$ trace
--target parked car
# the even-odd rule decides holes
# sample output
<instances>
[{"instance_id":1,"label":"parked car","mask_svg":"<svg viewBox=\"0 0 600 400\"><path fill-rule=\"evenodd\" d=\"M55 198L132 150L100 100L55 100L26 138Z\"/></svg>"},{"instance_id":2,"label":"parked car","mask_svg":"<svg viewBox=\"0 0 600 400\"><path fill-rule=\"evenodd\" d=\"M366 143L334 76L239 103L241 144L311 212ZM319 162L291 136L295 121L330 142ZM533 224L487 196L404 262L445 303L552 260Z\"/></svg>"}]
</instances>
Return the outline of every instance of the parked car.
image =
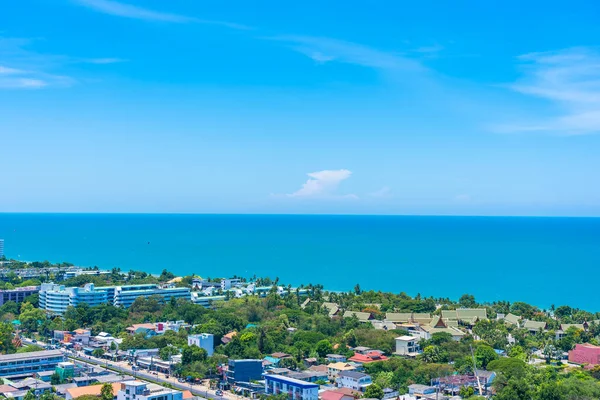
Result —
<instances>
[{"instance_id":1,"label":"parked car","mask_svg":"<svg viewBox=\"0 0 600 400\"><path fill-rule=\"evenodd\" d=\"M220 390L218 390L214 393L218 396L223 396L223 391L219 389Z\"/></svg>"}]
</instances>

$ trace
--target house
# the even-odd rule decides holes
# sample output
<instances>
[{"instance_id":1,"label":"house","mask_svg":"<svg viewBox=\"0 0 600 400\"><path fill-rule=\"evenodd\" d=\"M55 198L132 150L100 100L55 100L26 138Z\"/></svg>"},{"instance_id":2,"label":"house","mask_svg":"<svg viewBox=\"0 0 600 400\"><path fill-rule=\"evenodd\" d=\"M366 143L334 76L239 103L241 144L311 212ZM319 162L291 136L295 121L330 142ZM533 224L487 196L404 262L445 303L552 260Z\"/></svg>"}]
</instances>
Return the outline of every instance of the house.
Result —
<instances>
[{"instance_id":1,"label":"house","mask_svg":"<svg viewBox=\"0 0 600 400\"><path fill-rule=\"evenodd\" d=\"M327 361L332 362L343 362L347 361L347 357L342 355L336 354L327 354L326 357Z\"/></svg>"},{"instance_id":2,"label":"house","mask_svg":"<svg viewBox=\"0 0 600 400\"><path fill-rule=\"evenodd\" d=\"M368 322L375 318L373 316L371 313L367 312L346 311L345 311L343 315L343 318L351 318L355 317L361 322Z\"/></svg>"},{"instance_id":3,"label":"house","mask_svg":"<svg viewBox=\"0 0 600 400\"><path fill-rule=\"evenodd\" d=\"M583 364L596 365L600 364L600 346L596 346L591 344L576 344L574 349L570 351L568 356L569 362L579 364Z\"/></svg>"},{"instance_id":4,"label":"house","mask_svg":"<svg viewBox=\"0 0 600 400\"><path fill-rule=\"evenodd\" d=\"M369 363L388 360L388 357L384 356L381 352L377 351L371 351L365 354L355 353L354 356L350 357L349 360L360 364L367 364Z\"/></svg>"},{"instance_id":5,"label":"house","mask_svg":"<svg viewBox=\"0 0 600 400\"><path fill-rule=\"evenodd\" d=\"M370 320L372 321L370 321L374 328L378 330L392 330L397 329L396 323L389 321Z\"/></svg>"},{"instance_id":6,"label":"house","mask_svg":"<svg viewBox=\"0 0 600 400\"><path fill-rule=\"evenodd\" d=\"M362 346L358 346L351 349L356 353L366 354L367 353L371 351L372 351L372 349L368 347Z\"/></svg>"},{"instance_id":7,"label":"house","mask_svg":"<svg viewBox=\"0 0 600 400\"><path fill-rule=\"evenodd\" d=\"M291 371L285 376L295 379L307 382L313 383L319 381L327 381L328 379L327 372L317 372L308 370L306 371L301 371L297 372L295 371Z\"/></svg>"},{"instance_id":8,"label":"house","mask_svg":"<svg viewBox=\"0 0 600 400\"><path fill-rule=\"evenodd\" d=\"M265 393L267 396L272 395L286 394L291 398L297 400L318 400L318 395L319 385L279 375L265 375Z\"/></svg>"},{"instance_id":9,"label":"house","mask_svg":"<svg viewBox=\"0 0 600 400\"><path fill-rule=\"evenodd\" d=\"M456 323L458 321L448 320L447 322L438 316L434 316L430 323L419 327L419 331L413 331L417 334L422 338L426 339L430 339L432 335L436 333L443 332L448 333L452 335L453 340L460 341L466 334L456 327L451 324Z\"/></svg>"},{"instance_id":10,"label":"house","mask_svg":"<svg viewBox=\"0 0 600 400\"><path fill-rule=\"evenodd\" d=\"M100 397L102 385L89 385L91 386L78 387L67 389L65 392L65 400L72 400L84 395ZM112 383L113 393L115 399L117 398L117 394L121 387L121 383Z\"/></svg>"},{"instance_id":11,"label":"house","mask_svg":"<svg viewBox=\"0 0 600 400\"><path fill-rule=\"evenodd\" d=\"M518 327L520 323L521 319L521 317L513 314L511 313L510 313L505 316L504 317L504 321L505 323L510 325L514 325Z\"/></svg>"},{"instance_id":12,"label":"house","mask_svg":"<svg viewBox=\"0 0 600 400\"><path fill-rule=\"evenodd\" d=\"M473 326L477 321L482 320L487 320L487 310L484 308L460 308L462 309L450 310L442 310L441 315L442 319L447 323L450 321L456 321L460 324L469 326Z\"/></svg>"},{"instance_id":13,"label":"house","mask_svg":"<svg viewBox=\"0 0 600 400\"><path fill-rule=\"evenodd\" d=\"M272 368L267 371L264 372L267 374L271 374L285 376L289 376L287 375L293 371L287 368Z\"/></svg>"},{"instance_id":14,"label":"house","mask_svg":"<svg viewBox=\"0 0 600 400\"><path fill-rule=\"evenodd\" d=\"M271 354L271 357L281 360L282 359L292 358L293 357L289 354L281 352L276 352Z\"/></svg>"},{"instance_id":15,"label":"house","mask_svg":"<svg viewBox=\"0 0 600 400\"><path fill-rule=\"evenodd\" d=\"M348 394L342 391L334 390L325 390L327 391L323 391L320 395L320 399L323 400L354 400L358 398L353 395ZM360 397L360 395L357 396Z\"/></svg>"},{"instance_id":16,"label":"house","mask_svg":"<svg viewBox=\"0 0 600 400\"><path fill-rule=\"evenodd\" d=\"M327 365L328 371L328 377L331 381L335 380L340 372L345 371L354 371L357 369L356 368L353 364L345 362L339 362L335 363L331 363Z\"/></svg>"},{"instance_id":17,"label":"house","mask_svg":"<svg viewBox=\"0 0 600 400\"><path fill-rule=\"evenodd\" d=\"M431 323L432 319L432 317L430 313L413 313L412 316L412 322L421 325L423 325Z\"/></svg>"},{"instance_id":18,"label":"house","mask_svg":"<svg viewBox=\"0 0 600 400\"><path fill-rule=\"evenodd\" d=\"M156 333L156 328L155 324L151 323L145 323L141 324L134 324L126 328L126 330L130 335L134 335L140 333L144 333L147 337L154 336Z\"/></svg>"},{"instance_id":19,"label":"house","mask_svg":"<svg viewBox=\"0 0 600 400\"><path fill-rule=\"evenodd\" d=\"M303 303L300 305L301 309L305 309L307 307L311 300L312 299L308 298L306 299L305 299Z\"/></svg>"},{"instance_id":20,"label":"house","mask_svg":"<svg viewBox=\"0 0 600 400\"><path fill-rule=\"evenodd\" d=\"M562 339L565 335L568 329L573 328L577 329L578 330L587 330L587 324L561 324L559 328L555 333L556 340L558 340Z\"/></svg>"},{"instance_id":21,"label":"house","mask_svg":"<svg viewBox=\"0 0 600 400\"><path fill-rule=\"evenodd\" d=\"M326 376L328 372L328 366L326 365L312 365L306 370L319 373L323 373L324 372Z\"/></svg>"},{"instance_id":22,"label":"house","mask_svg":"<svg viewBox=\"0 0 600 400\"><path fill-rule=\"evenodd\" d=\"M546 331L547 329L547 323L545 322L539 321L525 320L523 323L523 328L534 334L539 332L542 331Z\"/></svg>"},{"instance_id":23,"label":"house","mask_svg":"<svg viewBox=\"0 0 600 400\"><path fill-rule=\"evenodd\" d=\"M237 332L233 331L226 334L221 338L221 342L224 344L228 344L237 334Z\"/></svg>"},{"instance_id":24,"label":"house","mask_svg":"<svg viewBox=\"0 0 600 400\"><path fill-rule=\"evenodd\" d=\"M368 386L372 384L372 380L370 375L355 371L341 371L336 379L336 383L338 387L343 388L347 388L358 391L363 392Z\"/></svg>"},{"instance_id":25,"label":"house","mask_svg":"<svg viewBox=\"0 0 600 400\"><path fill-rule=\"evenodd\" d=\"M332 317L338 315L340 311L340 309L339 305L335 303L325 302L322 305L323 308L327 310L329 317Z\"/></svg>"},{"instance_id":26,"label":"house","mask_svg":"<svg viewBox=\"0 0 600 400\"><path fill-rule=\"evenodd\" d=\"M310 358L306 358L302 361L304 362L304 366L307 368L314 366L318 364L318 359L315 357L308 357Z\"/></svg>"},{"instance_id":27,"label":"house","mask_svg":"<svg viewBox=\"0 0 600 400\"><path fill-rule=\"evenodd\" d=\"M432 394L436 392L436 388L433 386L424 385L420 384L412 384L408 386L409 393L410 395L423 396L428 394Z\"/></svg>"},{"instance_id":28,"label":"house","mask_svg":"<svg viewBox=\"0 0 600 400\"><path fill-rule=\"evenodd\" d=\"M19 391L28 391L33 390L34 395L38 396L46 392L52 392L52 385L43 381L33 378L26 378L26 379L16 382L11 383L10 386L11 386Z\"/></svg>"},{"instance_id":29,"label":"house","mask_svg":"<svg viewBox=\"0 0 600 400\"><path fill-rule=\"evenodd\" d=\"M412 313L398 313L388 312L385 316L385 321L391 321L389 322L400 324L409 323L413 322L412 317Z\"/></svg>"},{"instance_id":30,"label":"house","mask_svg":"<svg viewBox=\"0 0 600 400\"><path fill-rule=\"evenodd\" d=\"M414 336L400 336L395 339L396 345L396 349L395 354L405 356L411 357L415 357L419 354L420 350L419 343L418 345L419 338Z\"/></svg>"}]
</instances>

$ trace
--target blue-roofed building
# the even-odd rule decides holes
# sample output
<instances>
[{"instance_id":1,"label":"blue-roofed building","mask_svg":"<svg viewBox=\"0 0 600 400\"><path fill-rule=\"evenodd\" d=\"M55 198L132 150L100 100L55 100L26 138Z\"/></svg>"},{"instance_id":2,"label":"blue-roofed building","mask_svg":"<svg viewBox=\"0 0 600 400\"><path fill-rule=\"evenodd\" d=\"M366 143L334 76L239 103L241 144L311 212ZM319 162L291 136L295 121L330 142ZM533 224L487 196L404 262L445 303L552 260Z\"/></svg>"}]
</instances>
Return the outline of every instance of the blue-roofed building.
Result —
<instances>
[{"instance_id":1,"label":"blue-roofed building","mask_svg":"<svg viewBox=\"0 0 600 400\"><path fill-rule=\"evenodd\" d=\"M319 385L288 377L279 375L264 375L265 383L265 395L272 395L287 394L290 399L297 400L318 400L318 395Z\"/></svg>"}]
</instances>

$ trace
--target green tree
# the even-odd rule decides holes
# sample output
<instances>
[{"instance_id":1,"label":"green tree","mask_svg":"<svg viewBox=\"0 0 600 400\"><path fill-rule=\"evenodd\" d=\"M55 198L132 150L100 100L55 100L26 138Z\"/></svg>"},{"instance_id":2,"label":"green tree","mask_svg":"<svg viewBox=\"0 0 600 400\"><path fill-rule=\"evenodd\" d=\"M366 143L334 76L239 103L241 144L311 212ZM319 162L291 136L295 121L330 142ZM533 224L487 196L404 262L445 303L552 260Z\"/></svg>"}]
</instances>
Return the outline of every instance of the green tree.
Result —
<instances>
[{"instance_id":1,"label":"green tree","mask_svg":"<svg viewBox=\"0 0 600 400\"><path fill-rule=\"evenodd\" d=\"M164 347L159 350L159 356L162 360L166 361L170 360L172 356L179 354L179 350L175 347L170 345L165 347Z\"/></svg>"},{"instance_id":2,"label":"green tree","mask_svg":"<svg viewBox=\"0 0 600 400\"><path fill-rule=\"evenodd\" d=\"M464 308L472 308L477 306L477 304L473 295L465 294L460 297L459 301L459 305Z\"/></svg>"},{"instance_id":3,"label":"green tree","mask_svg":"<svg viewBox=\"0 0 600 400\"><path fill-rule=\"evenodd\" d=\"M101 394L100 396L101 400L113 400L114 396L113 389L112 385L109 383L104 383L102 386L101 390Z\"/></svg>"},{"instance_id":4,"label":"green tree","mask_svg":"<svg viewBox=\"0 0 600 400\"><path fill-rule=\"evenodd\" d=\"M25 396L24 395L24 400L37 400L36 395L35 395L33 390L29 390Z\"/></svg>"},{"instance_id":5,"label":"green tree","mask_svg":"<svg viewBox=\"0 0 600 400\"><path fill-rule=\"evenodd\" d=\"M59 374L55 372L55 373L51 375L51 384L54 385L58 385L62 383L62 382L61 378Z\"/></svg>"},{"instance_id":6,"label":"green tree","mask_svg":"<svg viewBox=\"0 0 600 400\"><path fill-rule=\"evenodd\" d=\"M92 355L97 358L99 358L103 356L105 352L104 351L104 350L99 348L94 350L93 349Z\"/></svg>"},{"instance_id":7,"label":"green tree","mask_svg":"<svg viewBox=\"0 0 600 400\"><path fill-rule=\"evenodd\" d=\"M495 360L499 358L497 353L495 352L493 348L487 345L481 345L477 347L475 353L475 357L478 367L485 369L490 362Z\"/></svg>"},{"instance_id":8,"label":"green tree","mask_svg":"<svg viewBox=\"0 0 600 400\"><path fill-rule=\"evenodd\" d=\"M363 397L366 398L378 399L382 399L384 395L383 389L380 387L375 383L374 383L370 385L365 389Z\"/></svg>"},{"instance_id":9,"label":"green tree","mask_svg":"<svg viewBox=\"0 0 600 400\"><path fill-rule=\"evenodd\" d=\"M333 352L333 348L330 342L329 341L324 339L325 340L320 340L316 345L315 351L318 353L320 357L324 357L328 354L329 354Z\"/></svg>"}]
</instances>

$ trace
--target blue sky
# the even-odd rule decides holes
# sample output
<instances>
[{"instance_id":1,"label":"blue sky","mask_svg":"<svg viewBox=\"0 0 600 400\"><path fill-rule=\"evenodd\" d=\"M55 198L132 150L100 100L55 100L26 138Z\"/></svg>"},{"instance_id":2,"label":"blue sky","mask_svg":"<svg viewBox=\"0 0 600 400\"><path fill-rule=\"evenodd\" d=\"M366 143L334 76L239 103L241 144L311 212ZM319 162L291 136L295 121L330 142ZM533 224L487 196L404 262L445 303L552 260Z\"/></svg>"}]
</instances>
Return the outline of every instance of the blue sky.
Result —
<instances>
[{"instance_id":1,"label":"blue sky","mask_svg":"<svg viewBox=\"0 0 600 400\"><path fill-rule=\"evenodd\" d=\"M362 213L488 215L600 215L600 24L596 23L600 7L595 1L543 2L491 1L323 2L155 0L24 0L5 3L0 14L0 150L1 186L0 211L85 212Z\"/></svg>"}]
</instances>

